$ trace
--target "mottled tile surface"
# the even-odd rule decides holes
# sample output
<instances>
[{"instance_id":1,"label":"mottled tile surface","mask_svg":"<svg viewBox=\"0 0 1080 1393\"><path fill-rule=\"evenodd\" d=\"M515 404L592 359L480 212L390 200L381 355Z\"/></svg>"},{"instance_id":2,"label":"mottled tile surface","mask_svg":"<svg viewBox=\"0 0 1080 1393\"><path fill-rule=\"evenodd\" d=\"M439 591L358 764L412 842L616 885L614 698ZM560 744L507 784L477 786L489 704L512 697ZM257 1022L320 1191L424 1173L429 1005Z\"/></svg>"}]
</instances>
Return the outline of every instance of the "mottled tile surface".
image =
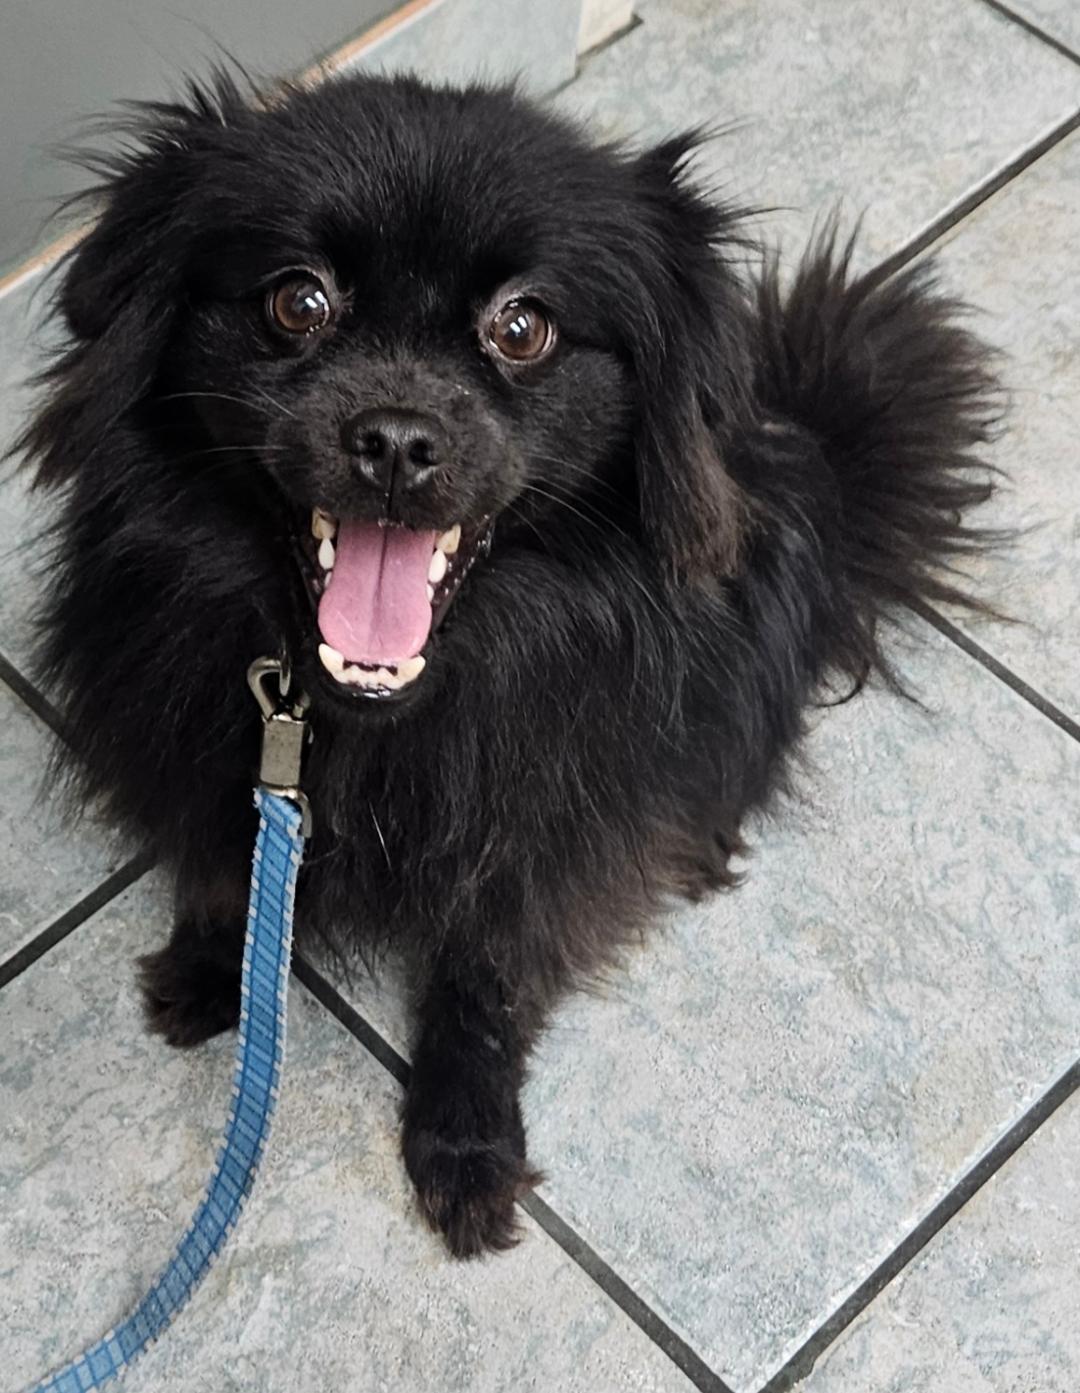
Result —
<instances>
[{"instance_id":1,"label":"mottled tile surface","mask_svg":"<svg viewBox=\"0 0 1080 1393\"><path fill-rule=\"evenodd\" d=\"M727 0L647 0L638 7L642 25L588 62L578 80L558 100L563 110L589 116L606 135L656 138L693 124L738 124L737 131L703 151L700 169L737 202L781 210L756 224L770 239L782 234L789 251L800 244L814 222L839 200L850 222L865 210L862 255L876 258L891 252L1080 105L1080 68L976 0L852 0L824 5L820 0Z\"/></svg>"},{"instance_id":2,"label":"mottled tile surface","mask_svg":"<svg viewBox=\"0 0 1080 1393\"><path fill-rule=\"evenodd\" d=\"M536 1067L528 1107L537 1162L549 1170L551 1199L739 1390L752 1390L792 1352L1063 1067L1080 1053L1077 1004L1080 999L1080 748L945 642L930 634L903 667L934 709L931 716L882 693L823 714L808 749L815 767L804 806L789 809L759 833L749 881L739 893L675 915L666 937L637 961L616 999L572 1002Z\"/></svg>"},{"instance_id":3,"label":"mottled tile surface","mask_svg":"<svg viewBox=\"0 0 1080 1393\"><path fill-rule=\"evenodd\" d=\"M1076 250L1080 229L1080 132L1025 171L1023 177L977 211L948 237L938 258L949 289L971 301L981 312L974 326L1006 352L1000 370L1013 400L1009 429L993 450L992 460L1011 476L1011 486L985 511L987 524L1023 530L1015 544L971 569L980 587L1020 623L1008 625L958 620L982 644L1075 719L1080 721L1080 288Z\"/></svg>"},{"instance_id":4,"label":"mottled tile surface","mask_svg":"<svg viewBox=\"0 0 1080 1393\"><path fill-rule=\"evenodd\" d=\"M1053 38L1071 48L1074 53L1080 56L1080 7L1075 0L1007 0L1008 8L1027 19Z\"/></svg>"},{"instance_id":5,"label":"mottled tile surface","mask_svg":"<svg viewBox=\"0 0 1080 1393\"><path fill-rule=\"evenodd\" d=\"M0 653L26 672L33 646L29 620L38 587L42 552L33 542L43 529L49 506L44 499L30 500L24 477L16 471L14 461L2 459L24 424L33 393L27 381L43 360L39 327L47 304L40 275L34 275L0 300Z\"/></svg>"},{"instance_id":6,"label":"mottled tile surface","mask_svg":"<svg viewBox=\"0 0 1080 1393\"><path fill-rule=\"evenodd\" d=\"M526 1100L534 1161L547 1172L546 1196L739 1392L753 1389L790 1354L1079 1051L1080 949L1080 748L930 629L919 629L919 642L903 644L903 667L932 709L927 713L879 691L819 717L810 745L804 798L757 831L748 884L733 895L678 912L604 1001L581 997L567 1004L537 1058ZM391 983L380 992L359 986L353 999L401 1049L408 1039L399 995Z\"/></svg>"},{"instance_id":7,"label":"mottled tile surface","mask_svg":"<svg viewBox=\"0 0 1080 1393\"><path fill-rule=\"evenodd\" d=\"M532 91L545 92L574 76L580 9L576 0L482 0L444 0L443 4L396 31L363 55L360 66L377 71L414 71L437 81L520 79Z\"/></svg>"},{"instance_id":8,"label":"mottled tile surface","mask_svg":"<svg viewBox=\"0 0 1080 1393\"><path fill-rule=\"evenodd\" d=\"M1080 1366L1080 1103L1075 1097L1053 1116L888 1288L821 1359L799 1393L850 1393L854 1390L897 1393L1075 1393Z\"/></svg>"},{"instance_id":9,"label":"mottled tile surface","mask_svg":"<svg viewBox=\"0 0 1080 1393\"><path fill-rule=\"evenodd\" d=\"M508 1257L468 1265L452 1264L414 1216L397 1151L397 1087L330 1015L293 983L284 1096L258 1185L238 1231L179 1323L123 1383L133 1393L143 1390L323 1390L514 1393L527 1388L585 1393L684 1393L688 1382L546 1236L531 1226L526 1242ZM228 1102L233 1040L224 1036L193 1052L174 1052L143 1033L132 983L132 957L162 937L168 913L154 884L141 882L8 986L0 997L0 1287L3 1294L4 1387L19 1388L71 1353L135 1301L168 1255L201 1194Z\"/></svg>"},{"instance_id":10,"label":"mottled tile surface","mask_svg":"<svg viewBox=\"0 0 1080 1393\"><path fill-rule=\"evenodd\" d=\"M739 1393L757 1389L1080 1051L1080 748L940 637L924 629L901 660L933 714L878 692L815 719L803 797L757 828L750 880L737 894L676 912L606 996L568 1002L538 1057L526 1100L534 1158L549 1174L543 1194ZM327 1013L294 984L285 1100L264 1174L236 1238L182 1322L125 1385L143 1389L570 1390L685 1390L687 1381L536 1227L513 1255L461 1268L418 1226L396 1152L396 1087ZM892 252L1080 105L1080 69L978 0L774 0L641 0L642 26L593 58L558 101L612 134L656 137L688 124L742 119L748 124L703 157L735 199L791 208L758 225L793 246L838 197L851 217L868 207L864 257ZM0 1289L5 1379L19 1387L127 1308L162 1262L200 1195L229 1092L231 1040L178 1056L140 1032L130 960L163 935L169 914L153 884L141 883L0 992ZM1007 348L1017 416L995 456L1018 483L990 520L1036 524L1011 557L981 566L978 582L1029 625L971 631L1024 678L1080 717L1076 630L1080 529L1075 244L1080 208L1080 136L1075 136L961 224L942 253L948 287L986 309L978 327ZM1077 1111L1074 1104L1046 1125L819 1362L809 1393L1072 1393L1080 1384L1075 1312ZM0 689L0 960L100 880L113 863L90 828L69 837L33 799L45 735L33 716ZM40 585L22 543L37 507L12 483L0 484L0 652L24 666L30 647L26 618ZM434 28L402 33L379 57L442 75L475 66L480 31L456 24L469 0L455 0ZM0 301L0 445L14 432L34 310L28 286ZM500 21L532 46L534 87L556 81L569 10L512 1ZM349 994L400 1050L408 1045L399 984L358 984ZM1067 42L1080 14L1068 0L1019 0L1017 8ZM514 55L494 30L480 64L501 74Z\"/></svg>"},{"instance_id":11,"label":"mottled tile surface","mask_svg":"<svg viewBox=\"0 0 1080 1393\"><path fill-rule=\"evenodd\" d=\"M0 852L0 963L30 940L34 934L84 896L124 858L108 836L88 822L76 829L64 825L57 804L42 795L42 781L51 737L46 727L4 684L0 683Z\"/></svg>"}]
</instances>

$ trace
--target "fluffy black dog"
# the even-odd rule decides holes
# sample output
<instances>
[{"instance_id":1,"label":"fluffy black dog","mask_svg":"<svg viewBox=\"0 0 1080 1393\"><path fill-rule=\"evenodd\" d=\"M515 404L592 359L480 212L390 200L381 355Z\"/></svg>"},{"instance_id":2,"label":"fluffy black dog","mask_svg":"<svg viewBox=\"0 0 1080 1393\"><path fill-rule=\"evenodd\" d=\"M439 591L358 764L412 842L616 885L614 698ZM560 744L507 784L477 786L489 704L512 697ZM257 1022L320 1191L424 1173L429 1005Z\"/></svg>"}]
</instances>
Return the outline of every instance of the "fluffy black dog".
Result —
<instances>
[{"instance_id":1,"label":"fluffy black dog","mask_svg":"<svg viewBox=\"0 0 1080 1393\"><path fill-rule=\"evenodd\" d=\"M311 699L314 740L303 777L316 825L300 888L299 930L375 958L386 947L404 954L416 988L416 1032L402 1149L424 1213L459 1256L513 1242L515 1194L533 1181L518 1102L529 1050L559 994L609 967L671 892L692 897L731 884L743 817L777 789L807 706L832 675L859 685L872 669L889 675L875 629L893 603L958 597L942 561L979 543L961 514L988 493L988 473L973 456L996 412L987 355L920 271L851 277L848 254L820 241L785 294L774 268L738 275L739 220L687 181L693 135L639 154L603 147L510 91L355 77L258 96L223 75L182 102L138 109L123 153L102 162L101 215L64 267L57 303L70 340L48 373L48 395L23 440L40 484L63 495L40 671L58 696L71 737L77 788L148 842L176 877L176 921L169 944L142 964L149 1021L174 1045L192 1045L235 1023L260 721L244 678L251 659L285 650Z\"/></svg>"}]
</instances>

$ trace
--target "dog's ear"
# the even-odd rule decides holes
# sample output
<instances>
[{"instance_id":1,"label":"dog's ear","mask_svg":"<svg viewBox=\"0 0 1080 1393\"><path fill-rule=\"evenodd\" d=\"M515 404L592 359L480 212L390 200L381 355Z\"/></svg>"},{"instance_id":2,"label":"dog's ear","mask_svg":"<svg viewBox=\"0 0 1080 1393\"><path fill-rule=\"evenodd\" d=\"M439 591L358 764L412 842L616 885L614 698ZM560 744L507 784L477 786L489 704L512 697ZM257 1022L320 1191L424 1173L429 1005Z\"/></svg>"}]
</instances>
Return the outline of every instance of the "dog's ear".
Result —
<instances>
[{"instance_id":1,"label":"dog's ear","mask_svg":"<svg viewBox=\"0 0 1080 1393\"><path fill-rule=\"evenodd\" d=\"M40 378L48 393L15 448L36 462L36 482L49 486L67 481L79 470L89 440L104 442L117 422L148 391L183 295L185 255L190 237L183 212L198 180L199 152L212 129L222 130L231 108L244 99L229 75L218 72L209 87L190 86L186 102L132 104L128 117L103 125L101 130L125 136L120 151L101 154L76 150L70 157L97 176L98 183L70 203L91 209L96 216L55 269L58 282L53 304L66 338L65 346Z\"/></svg>"},{"instance_id":2,"label":"dog's ear","mask_svg":"<svg viewBox=\"0 0 1080 1393\"><path fill-rule=\"evenodd\" d=\"M643 258L637 274L649 300L649 311L636 327L633 354L642 396L636 452L642 525L667 574L678 583L703 583L736 573L748 522L747 501L731 470L734 447L752 412L752 371L745 295L723 256L724 248L738 245L737 215L702 195L686 178L686 162L702 138L695 132L664 143L637 158L634 169L643 234Z\"/></svg>"}]
</instances>

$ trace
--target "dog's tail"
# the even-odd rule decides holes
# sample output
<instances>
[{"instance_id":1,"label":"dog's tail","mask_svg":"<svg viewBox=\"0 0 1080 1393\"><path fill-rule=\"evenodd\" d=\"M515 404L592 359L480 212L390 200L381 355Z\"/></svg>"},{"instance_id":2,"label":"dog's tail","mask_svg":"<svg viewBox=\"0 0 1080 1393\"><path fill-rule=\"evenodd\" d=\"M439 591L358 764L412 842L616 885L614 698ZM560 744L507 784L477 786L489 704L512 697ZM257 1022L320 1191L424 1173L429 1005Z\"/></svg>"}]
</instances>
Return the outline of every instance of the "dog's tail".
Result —
<instances>
[{"instance_id":1,"label":"dog's tail","mask_svg":"<svg viewBox=\"0 0 1080 1393\"><path fill-rule=\"evenodd\" d=\"M1005 535L971 525L968 510L989 498L997 471L980 459L979 450L996 434L1004 402L994 372L996 355L962 325L965 307L939 293L930 267L851 275L852 242L838 249L831 229L811 247L790 286L783 289L775 261L767 265L756 287L759 330L758 395L765 409L810 431L821 448L836 515L830 526L830 566L846 594L846 633L836 629L827 645L831 662L860 681L872 666L893 678L877 640L878 619L894 605L936 601L989 609L969 591L957 563Z\"/></svg>"}]
</instances>

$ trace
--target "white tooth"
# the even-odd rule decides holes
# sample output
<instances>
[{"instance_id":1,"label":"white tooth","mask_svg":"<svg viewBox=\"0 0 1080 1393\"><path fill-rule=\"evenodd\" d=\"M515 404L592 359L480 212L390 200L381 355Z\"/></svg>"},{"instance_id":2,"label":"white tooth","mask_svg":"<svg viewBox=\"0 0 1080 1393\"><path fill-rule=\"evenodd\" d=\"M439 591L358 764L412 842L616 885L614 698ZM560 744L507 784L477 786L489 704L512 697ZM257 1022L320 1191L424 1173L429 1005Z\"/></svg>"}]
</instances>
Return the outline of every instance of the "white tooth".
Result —
<instances>
[{"instance_id":1,"label":"white tooth","mask_svg":"<svg viewBox=\"0 0 1080 1393\"><path fill-rule=\"evenodd\" d=\"M344 669L344 658L341 653L326 643L319 643L318 650L320 660L327 671L336 676L340 675Z\"/></svg>"},{"instance_id":2,"label":"white tooth","mask_svg":"<svg viewBox=\"0 0 1080 1393\"><path fill-rule=\"evenodd\" d=\"M426 587L427 598L430 604L433 601L435 592L433 586L429 583Z\"/></svg>"},{"instance_id":3,"label":"white tooth","mask_svg":"<svg viewBox=\"0 0 1080 1393\"><path fill-rule=\"evenodd\" d=\"M461 534L461 524L455 524L452 528L440 535L436 544L440 551L448 555L453 555L458 550Z\"/></svg>"},{"instance_id":4,"label":"white tooth","mask_svg":"<svg viewBox=\"0 0 1080 1393\"><path fill-rule=\"evenodd\" d=\"M344 670L344 680L353 685L368 687L375 685L375 674L356 665L349 665Z\"/></svg>"},{"instance_id":5,"label":"white tooth","mask_svg":"<svg viewBox=\"0 0 1080 1393\"><path fill-rule=\"evenodd\" d=\"M316 507L312 514L311 528L313 536L321 541L332 538L336 535L337 527L337 522L331 515Z\"/></svg>"},{"instance_id":6,"label":"white tooth","mask_svg":"<svg viewBox=\"0 0 1080 1393\"><path fill-rule=\"evenodd\" d=\"M400 688L403 684L403 680L399 675L392 672L387 667L380 667L375 675L377 679L377 685L393 690Z\"/></svg>"},{"instance_id":7,"label":"white tooth","mask_svg":"<svg viewBox=\"0 0 1080 1393\"><path fill-rule=\"evenodd\" d=\"M426 659L418 654L399 663L397 669L399 681L400 686L415 680L423 670L426 665Z\"/></svg>"},{"instance_id":8,"label":"white tooth","mask_svg":"<svg viewBox=\"0 0 1080 1393\"><path fill-rule=\"evenodd\" d=\"M447 568L446 554L437 548L432 557L428 573L428 580L432 585L436 585L444 578Z\"/></svg>"},{"instance_id":9,"label":"white tooth","mask_svg":"<svg viewBox=\"0 0 1080 1393\"><path fill-rule=\"evenodd\" d=\"M333 543L327 536L320 541L318 552L318 560L321 567L327 571L333 568L335 561L335 549Z\"/></svg>"}]
</instances>

